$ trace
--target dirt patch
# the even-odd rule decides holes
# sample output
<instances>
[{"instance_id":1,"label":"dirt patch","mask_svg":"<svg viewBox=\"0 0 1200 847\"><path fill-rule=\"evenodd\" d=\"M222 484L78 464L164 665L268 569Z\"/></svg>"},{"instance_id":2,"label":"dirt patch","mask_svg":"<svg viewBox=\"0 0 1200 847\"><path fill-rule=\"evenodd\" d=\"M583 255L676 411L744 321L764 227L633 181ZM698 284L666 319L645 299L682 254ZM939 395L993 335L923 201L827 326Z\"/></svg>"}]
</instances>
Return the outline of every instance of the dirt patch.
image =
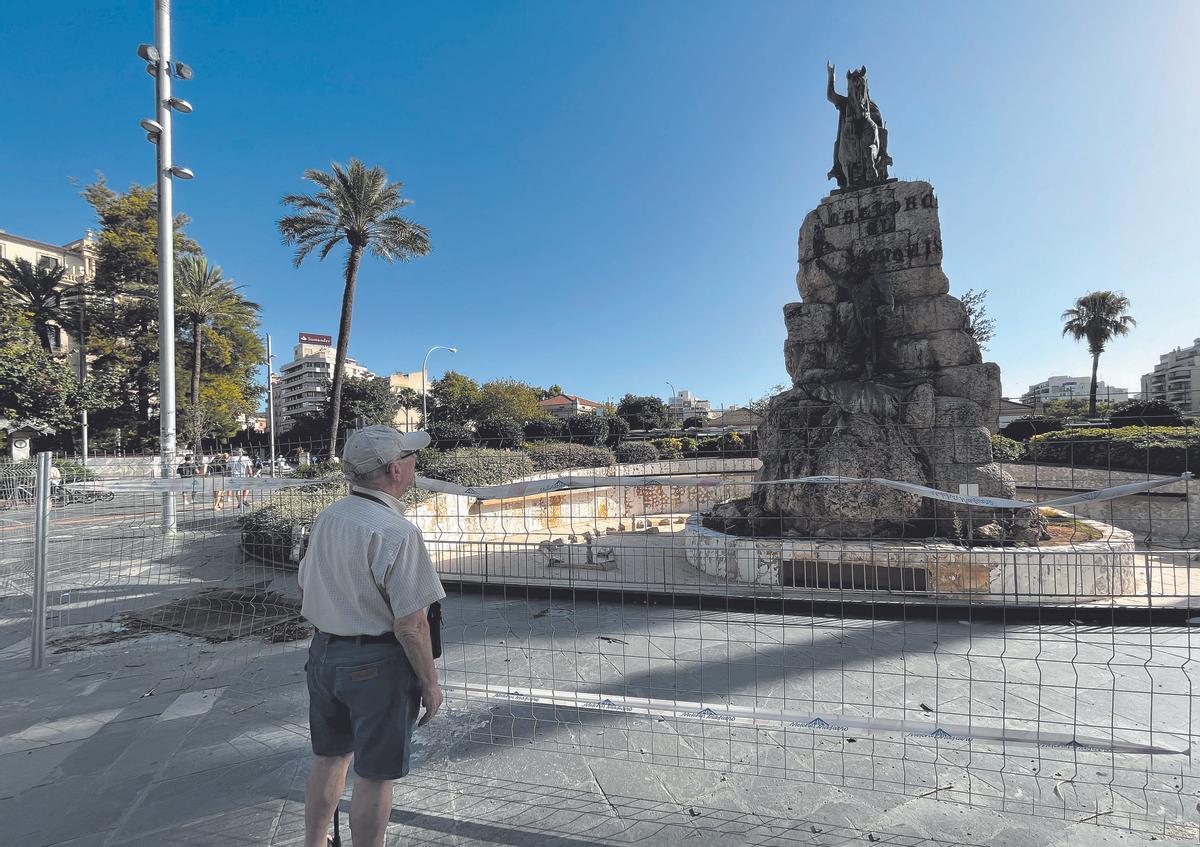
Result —
<instances>
[{"instance_id":1,"label":"dirt patch","mask_svg":"<svg viewBox=\"0 0 1200 847\"><path fill-rule=\"evenodd\" d=\"M93 646L105 645L121 641L142 638L152 633L155 629L137 621L124 617L92 626L91 631L73 634L49 640L46 646L55 654L77 652Z\"/></svg>"},{"instance_id":2,"label":"dirt patch","mask_svg":"<svg viewBox=\"0 0 1200 847\"><path fill-rule=\"evenodd\" d=\"M274 634L279 627L292 625L298 628L301 624L300 605L291 598L272 592L229 589L212 589L193 596L129 614L130 618L145 627L177 632L219 643L261 633L276 641ZM296 640L281 636L277 640Z\"/></svg>"}]
</instances>

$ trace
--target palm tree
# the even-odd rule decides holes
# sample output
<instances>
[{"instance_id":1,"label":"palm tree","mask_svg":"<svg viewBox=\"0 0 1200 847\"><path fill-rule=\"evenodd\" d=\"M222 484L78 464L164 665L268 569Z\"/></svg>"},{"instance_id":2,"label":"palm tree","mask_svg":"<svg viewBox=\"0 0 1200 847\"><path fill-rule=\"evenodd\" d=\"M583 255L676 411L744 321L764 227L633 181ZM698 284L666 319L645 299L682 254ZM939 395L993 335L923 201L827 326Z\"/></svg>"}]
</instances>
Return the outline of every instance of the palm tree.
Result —
<instances>
[{"instance_id":1,"label":"palm tree","mask_svg":"<svg viewBox=\"0 0 1200 847\"><path fill-rule=\"evenodd\" d=\"M239 295L240 286L235 285L233 280L225 278L219 266L212 265L202 256L181 258L175 274L176 311L179 318L187 322L192 333L193 357L190 396L193 424L193 448L198 456L201 452L201 434L199 401L202 365L203 327L220 318L250 317L260 307Z\"/></svg>"},{"instance_id":2,"label":"palm tree","mask_svg":"<svg viewBox=\"0 0 1200 847\"><path fill-rule=\"evenodd\" d=\"M28 317L43 348L47 353L52 352L50 337L50 323L62 325L66 319L64 301L71 291L61 286L67 270L60 264L34 265L27 260L18 258L14 261L0 258L0 275L9 285L0 294L7 297Z\"/></svg>"},{"instance_id":3,"label":"palm tree","mask_svg":"<svg viewBox=\"0 0 1200 847\"><path fill-rule=\"evenodd\" d=\"M420 392L413 388L409 387L401 387L395 392L398 406L405 411L405 426L406 430L411 428L410 412L422 407L422 398Z\"/></svg>"},{"instance_id":4,"label":"palm tree","mask_svg":"<svg viewBox=\"0 0 1200 847\"><path fill-rule=\"evenodd\" d=\"M281 200L297 213L280 218L278 225L285 244L296 246L294 264L297 268L311 252L319 249L318 257L321 261L344 239L350 250L344 268L344 286L331 392L330 455L336 454L344 365L347 355L357 274L363 253L369 249L373 254L390 262L398 259L403 261L430 253L428 229L396 214L413 201L401 196L402 182L389 182L386 173L379 167L366 168L361 161L352 158L347 168L332 162L332 174L313 169L306 170L304 177L321 189L312 195L289 194Z\"/></svg>"},{"instance_id":5,"label":"palm tree","mask_svg":"<svg viewBox=\"0 0 1200 847\"><path fill-rule=\"evenodd\" d=\"M1097 378L1099 357L1112 337L1127 335L1131 326L1136 326L1136 320L1126 312L1130 305L1129 299L1120 293L1109 291L1095 291L1078 298L1074 307L1063 312L1062 318L1065 322L1062 332L1063 336L1070 335L1076 340L1087 340L1092 359L1092 376L1089 397L1089 417L1095 417L1097 413Z\"/></svg>"}]
</instances>

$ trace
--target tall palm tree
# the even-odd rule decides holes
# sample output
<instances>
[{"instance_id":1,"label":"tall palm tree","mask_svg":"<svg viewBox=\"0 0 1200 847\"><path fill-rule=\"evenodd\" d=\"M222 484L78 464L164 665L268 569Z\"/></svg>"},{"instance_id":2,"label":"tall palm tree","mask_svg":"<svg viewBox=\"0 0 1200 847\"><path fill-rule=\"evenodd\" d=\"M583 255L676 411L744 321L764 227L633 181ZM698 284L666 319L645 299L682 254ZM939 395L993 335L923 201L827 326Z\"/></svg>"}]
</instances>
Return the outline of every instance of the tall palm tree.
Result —
<instances>
[{"instance_id":1,"label":"tall palm tree","mask_svg":"<svg viewBox=\"0 0 1200 847\"><path fill-rule=\"evenodd\" d=\"M8 284L0 293L14 303L28 317L43 348L47 353L52 352L50 337L50 323L62 325L66 319L65 301L70 293L70 289L61 286L67 270L61 264L47 265L34 265L27 260L18 258L14 261L0 258L0 275Z\"/></svg>"},{"instance_id":2,"label":"tall palm tree","mask_svg":"<svg viewBox=\"0 0 1200 847\"><path fill-rule=\"evenodd\" d=\"M346 168L332 162L332 174L313 169L306 170L304 178L320 188L314 195L288 194L281 201L296 212L280 219L278 225L285 244L296 246L294 264L297 268L312 251L317 250L321 261L343 240L350 247L344 267L344 287L330 399L332 412L329 434L330 454L336 454L342 389L351 327L353 302L358 270L364 252L368 250L387 261L406 260L430 253L429 230L397 214L413 201L401 196L402 182L389 182L386 172L378 167L367 168L361 161L352 158Z\"/></svg>"},{"instance_id":3,"label":"tall palm tree","mask_svg":"<svg viewBox=\"0 0 1200 847\"><path fill-rule=\"evenodd\" d=\"M201 434L199 401L202 366L203 327L221 318L251 317L258 309L258 305L245 299L239 292L241 288L230 279L225 278L219 266L209 264L206 258L201 256L181 258L175 275L176 312L178 317L189 325L192 334L193 356L190 396L193 422L193 448L199 456L201 452Z\"/></svg>"},{"instance_id":4,"label":"tall palm tree","mask_svg":"<svg viewBox=\"0 0 1200 847\"><path fill-rule=\"evenodd\" d=\"M1074 307L1063 312L1062 318L1065 322L1062 332L1063 336L1070 335L1076 340L1087 340L1092 359L1092 376L1089 394L1089 417L1095 417L1097 413L1097 379L1099 356L1113 337L1127 335L1131 327L1136 325L1136 320L1126 313L1130 305L1129 299L1120 293L1109 291L1095 291L1078 298Z\"/></svg>"}]
</instances>

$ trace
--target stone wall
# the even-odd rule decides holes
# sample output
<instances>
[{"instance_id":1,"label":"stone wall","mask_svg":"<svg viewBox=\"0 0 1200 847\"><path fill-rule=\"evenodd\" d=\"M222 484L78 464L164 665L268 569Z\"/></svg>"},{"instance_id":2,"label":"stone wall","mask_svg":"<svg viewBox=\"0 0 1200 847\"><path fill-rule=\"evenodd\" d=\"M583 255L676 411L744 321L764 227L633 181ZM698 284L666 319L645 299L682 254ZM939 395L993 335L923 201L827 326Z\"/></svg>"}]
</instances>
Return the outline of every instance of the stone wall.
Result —
<instances>
[{"instance_id":1,"label":"stone wall","mask_svg":"<svg viewBox=\"0 0 1200 847\"><path fill-rule=\"evenodd\" d=\"M1200 483L1182 481L1150 492L1107 501L1079 504L1068 508L1077 515L1102 521L1131 532L1141 541L1151 540L1173 545L1200 546ZM1149 479L1164 478L1158 475L1106 469L1025 464L1016 463L1003 466L1017 484L1019 498L1047 500L1077 492L1096 490Z\"/></svg>"}]
</instances>

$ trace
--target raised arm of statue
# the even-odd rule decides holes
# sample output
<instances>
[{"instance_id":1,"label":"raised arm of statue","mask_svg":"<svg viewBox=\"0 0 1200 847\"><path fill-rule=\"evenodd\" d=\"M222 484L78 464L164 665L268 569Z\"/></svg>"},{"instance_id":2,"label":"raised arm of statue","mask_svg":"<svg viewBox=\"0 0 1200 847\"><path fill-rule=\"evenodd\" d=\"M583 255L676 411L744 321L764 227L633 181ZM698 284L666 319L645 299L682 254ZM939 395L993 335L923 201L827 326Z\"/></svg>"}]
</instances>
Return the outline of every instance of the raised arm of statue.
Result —
<instances>
[{"instance_id":1,"label":"raised arm of statue","mask_svg":"<svg viewBox=\"0 0 1200 847\"><path fill-rule=\"evenodd\" d=\"M845 99L843 95L838 94L835 90L835 68L833 64L827 62L828 79L827 96L828 100L840 109Z\"/></svg>"}]
</instances>

